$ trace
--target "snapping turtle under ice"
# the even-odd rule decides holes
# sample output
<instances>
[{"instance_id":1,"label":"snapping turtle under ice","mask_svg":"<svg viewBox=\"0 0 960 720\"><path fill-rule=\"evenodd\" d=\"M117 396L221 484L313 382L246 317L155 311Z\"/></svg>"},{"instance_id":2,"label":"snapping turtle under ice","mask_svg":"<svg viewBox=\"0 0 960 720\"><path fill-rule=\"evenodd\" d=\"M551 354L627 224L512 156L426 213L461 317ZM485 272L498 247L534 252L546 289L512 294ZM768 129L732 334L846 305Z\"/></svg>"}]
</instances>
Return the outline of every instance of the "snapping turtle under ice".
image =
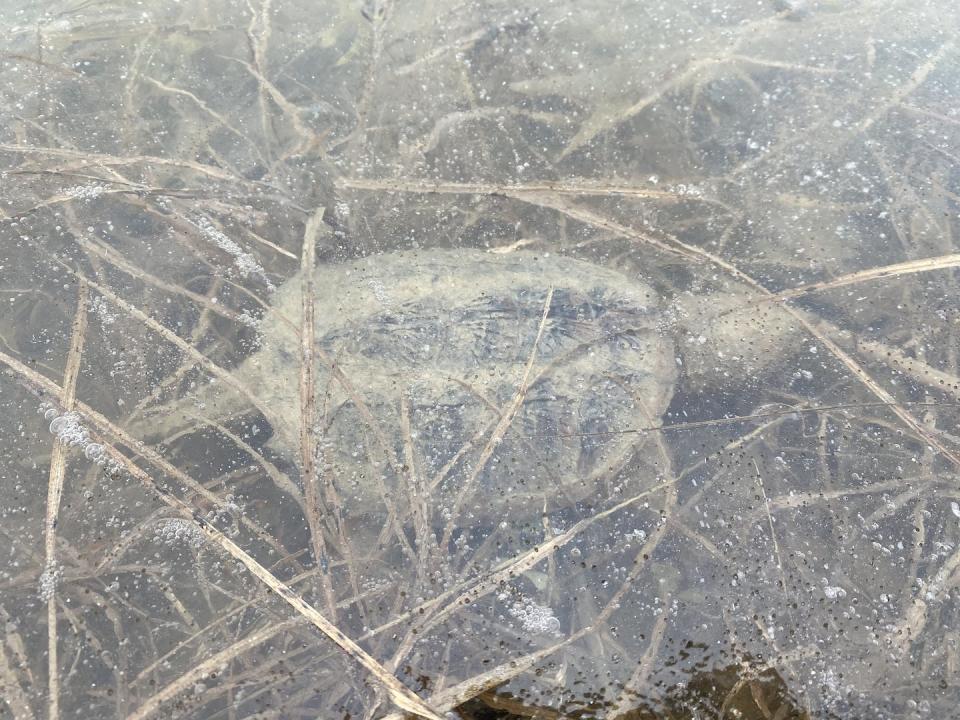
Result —
<instances>
[{"instance_id":1,"label":"snapping turtle under ice","mask_svg":"<svg viewBox=\"0 0 960 720\"><path fill-rule=\"evenodd\" d=\"M315 394L313 424L320 473L334 485L348 514L375 511L416 498L444 517L523 518L620 493L640 492L655 483L660 460L650 437L632 430L658 424L672 397L679 373L674 336L662 330L665 309L651 286L610 269L574 259L523 252L501 254L461 249L387 254L314 270ZM291 459L300 458L302 297L300 277L289 280L274 296L273 311L264 320L261 347L233 372L272 424L271 446ZM169 433L195 423L197 413L227 420L252 409L249 399L234 391L211 386L166 414L148 434Z\"/></svg>"}]
</instances>

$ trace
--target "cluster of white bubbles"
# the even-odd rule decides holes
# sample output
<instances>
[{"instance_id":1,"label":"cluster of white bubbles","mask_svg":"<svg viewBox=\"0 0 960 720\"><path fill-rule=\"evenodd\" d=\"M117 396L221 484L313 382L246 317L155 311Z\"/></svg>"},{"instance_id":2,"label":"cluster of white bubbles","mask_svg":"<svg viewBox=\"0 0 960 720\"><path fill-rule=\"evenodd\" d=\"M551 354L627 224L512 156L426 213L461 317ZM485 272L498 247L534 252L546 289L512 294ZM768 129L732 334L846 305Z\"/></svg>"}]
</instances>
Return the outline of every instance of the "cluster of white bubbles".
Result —
<instances>
[{"instance_id":1,"label":"cluster of white bubbles","mask_svg":"<svg viewBox=\"0 0 960 720\"><path fill-rule=\"evenodd\" d=\"M204 536L201 530L193 523L181 518L167 518L156 526L154 532L154 542L170 545L182 543L194 548L199 548L204 542Z\"/></svg>"},{"instance_id":2,"label":"cluster of white bubbles","mask_svg":"<svg viewBox=\"0 0 960 720\"><path fill-rule=\"evenodd\" d=\"M82 200L91 200L97 198L107 190L105 186L94 183L93 184L79 185L67 188L62 193L67 197Z\"/></svg>"},{"instance_id":3,"label":"cluster of white bubbles","mask_svg":"<svg viewBox=\"0 0 960 720\"><path fill-rule=\"evenodd\" d=\"M40 576L38 583L38 592L39 596L42 601L47 601L54 595L62 577L62 569L54 565L48 565Z\"/></svg>"},{"instance_id":4,"label":"cluster of white bubbles","mask_svg":"<svg viewBox=\"0 0 960 720\"><path fill-rule=\"evenodd\" d=\"M509 614L518 621L525 632L536 635L558 635L560 630L560 622L551 608L539 604L528 598L522 597L513 601L508 608ZM510 596L506 593L500 593L497 598L505 602Z\"/></svg>"},{"instance_id":5,"label":"cluster of white bubbles","mask_svg":"<svg viewBox=\"0 0 960 720\"><path fill-rule=\"evenodd\" d=\"M80 448L87 459L99 465L114 471L119 469L117 463L110 458L105 446L92 440L87 429L83 424L81 415L75 411L63 412L49 402L44 402L38 410L49 423L49 431L56 436L58 441L72 447Z\"/></svg>"}]
</instances>

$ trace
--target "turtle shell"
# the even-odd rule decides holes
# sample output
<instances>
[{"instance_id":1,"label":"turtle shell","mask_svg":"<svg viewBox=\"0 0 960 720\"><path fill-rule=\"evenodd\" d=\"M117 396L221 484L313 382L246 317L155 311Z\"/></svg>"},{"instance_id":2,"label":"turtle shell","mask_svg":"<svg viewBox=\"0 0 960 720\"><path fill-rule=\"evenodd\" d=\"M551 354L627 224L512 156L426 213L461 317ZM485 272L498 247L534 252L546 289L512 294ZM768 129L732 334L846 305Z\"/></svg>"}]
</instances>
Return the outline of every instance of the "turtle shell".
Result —
<instances>
[{"instance_id":1,"label":"turtle shell","mask_svg":"<svg viewBox=\"0 0 960 720\"><path fill-rule=\"evenodd\" d=\"M521 252L498 254L476 250L433 250L382 255L316 270L313 283L316 349L314 430L320 457L319 471L335 486L348 513L376 513L415 498L444 517L501 515L511 519L591 501L594 494L608 499L619 484L654 477L631 466L647 460L643 448L648 439L636 429L656 424L669 403L678 374L672 342L657 331L659 299L646 283L580 260ZM275 294L275 313L291 322L273 322L265 331L261 349L239 368L238 375L280 418L271 441L276 448L294 454L300 443L299 342L296 331L303 318L302 282L295 276Z\"/></svg>"}]
</instances>

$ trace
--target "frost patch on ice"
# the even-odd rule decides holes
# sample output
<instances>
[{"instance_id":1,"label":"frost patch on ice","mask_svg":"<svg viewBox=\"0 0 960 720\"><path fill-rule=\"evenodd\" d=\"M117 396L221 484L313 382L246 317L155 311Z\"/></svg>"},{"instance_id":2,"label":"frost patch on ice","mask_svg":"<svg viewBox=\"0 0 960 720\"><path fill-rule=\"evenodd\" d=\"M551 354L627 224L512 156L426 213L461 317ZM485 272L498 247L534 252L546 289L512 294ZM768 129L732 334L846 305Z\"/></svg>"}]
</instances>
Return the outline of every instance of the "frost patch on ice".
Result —
<instances>
[{"instance_id":1,"label":"frost patch on ice","mask_svg":"<svg viewBox=\"0 0 960 720\"><path fill-rule=\"evenodd\" d=\"M840 675L832 668L827 668L821 674L820 679L820 683L823 693L823 700L827 708L831 710L836 710L842 707L846 698L857 691L851 684L843 682Z\"/></svg>"},{"instance_id":2,"label":"frost patch on ice","mask_svg":"<svg viewBox=\"0 0 960 720\"><path fill-rule=\"evenodd\" d=\"M254 256L244 250L234 241L213 225L210 220L202 216L195 216L192 221L205 237L216 245L222 250L233 257L235 267L241 276L252 279L256 279L264 283L271 292L276 289L267 276L265 271Z\"/></svg>"},{"instance_id":3,"label":"frost patch on ice","mask_svg":"<svg viewBox=\"0 0 960 720\"><path fill-rule=\"evenodd\" d=\"M249 344L252 349L259 349L263 343L262 319L249 313L245 310L236 317L242 324L254 331L254 336L250 339Z\"/></svg>"},{"instance_id":4,"label":"frost patch on ice","mask_svg":"<svg viewBox=\"0 0 960 720\"><path fill-rule=\"evenodd\" d=\"M637 528L630 532L625 534L624 538L629 541L635 541L642 542L646 540L647 534L644 530Z\"/></svg>"},{"instance_id":5,"label":"frost patch on ice","mask_svg":"<svg viewBox=\"0 0 960 720\"><path fill-rule=\"evenodd\" d=\"M377 301L386 306L391 304L391 299L383 282L375 278L371 278L367 283Z\"/></svg>"},{"instance_id":6,"label":"frost patch on ice","mask_svg":"<svg viewBox=\"0 0 960 720\"><path fill-rule=\"evenodd\" d=\"M104 326L112 325L116 320L116 315L110 312L109 305L104 297L99 295L94 297L89 301L88 306L89 311L98 317L100 322Z\"/></svg>"},{"instance_id":7,"label":"frost patch on ice","mask_svg":"<svg viewBox=\"0 0 960 720\"><path fill-rule=\"evenodd\" d=\"M825 586L823 589L824 594L828 599L837 600L846 597L847 593L842 587L836 586Z\"/></svg>"}]
</instances>

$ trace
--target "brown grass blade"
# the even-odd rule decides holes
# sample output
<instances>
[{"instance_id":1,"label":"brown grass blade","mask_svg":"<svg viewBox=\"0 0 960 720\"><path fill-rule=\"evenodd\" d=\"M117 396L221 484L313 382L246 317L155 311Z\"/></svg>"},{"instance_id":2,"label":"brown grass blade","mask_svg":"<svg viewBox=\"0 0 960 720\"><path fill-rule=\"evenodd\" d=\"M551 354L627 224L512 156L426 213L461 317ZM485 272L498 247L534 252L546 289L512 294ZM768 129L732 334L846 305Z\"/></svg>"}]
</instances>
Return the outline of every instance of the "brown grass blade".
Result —
<instances>
[{"instance_id":1,"label":"brown grass blade","mask_svg":"<svg viewBox=\"0 0 960 720\"><path fill-rule=\"evenodd\" d=\"M799 286L775 294L762 300L765 302L779 301L801 296L813 292L876 280L929 271L960 267L960 254L950 254L941 256L908 261L875 268L871 268L844 275L831 279Z\"/></svg>"},{"instance_id":2,"label":"brown grass blade","mask_svg":"<svg viewBox=\"0 0 960 720\"><path fill-rule=\"evenodd\" d=\"M75 237L75 242L87 251L100 257L127 274L167 292L185 297L210 312L233 322L239 322L239 314L221 304L214 302L209 298L163 280L130 263L116 250L101 242L82 237Z\"/></svg>"},{"instance_id":3,"label":"brown grass blade","mask_svg":"<svg viewBox=\"0 0 960 720\"><path fill-rule=\"evenodd\" d=\"M163 704L189 688L212 672L225 665L238 656L277 635L302 623L302 619L296 618L271 625L255 633L237 641L225 649L213 655L196 665L147 699L132 713L127 716L127 720L145 720L158 712Z\"/></svg>"},{"instance_id":4,"label":"brown grass blade","mask_svg":"<svg viewBox=\"0 0 960 720\"><path fill-rule=\"evenodd\" d=\"M561 195L585 196L619 196L672 201L680 201L684 196L674 192L630 185L582 180L574 183L554 182L539 182L515 184L437 182L396 179L384 180L357 178L347 178L338 180L338 187L362 190L376 191L418 193L467 194L486 195L490 196L553 193Z\"/></svg>"},{"instance_id":5,"label":"brown grass blade","mask_svg":"<svg viewBox=\"0 0 960 720\"><path fill-rule=\"evenodd\" d=\"M665 249L670 249L688 259L709 262L756 291L765 299L772 298L774 294L751 276L717 255L669 236L662 239L613 223L594 213L571 205L558 199L538 196L523 199L541 206L553 208L574 219ZM892 410L902 422L960 468L960 455L949 448L934 434L906 410L849 355L845 352L818 327L821 320L785 303L782 308L852 373L854 377L882 401L890 405Z\"/></svg>"},{"instance_id":6,"label":"brown grass blade","mask_svg":"<svg viewBox=\"0 0 960 720\"><path fill-rule=\"evenodd\" d=\"M45 572L52 582L47 599L48 646L48 720L58 720L60 713L60 692L58 642L57 590L54 580L57 570L57 541L56 534L69 446L55 438L52 451L49 472L45 527ZM76 404L76 386L87 326L88 286L81 280L78 286L77 307L72 327L71 344L68 352L60 401L65 412L73 411Z\"/></svg>"},{"instance_id":7,"label":"brown grass blade","mask_svg":"<svg viewBox=\"0 0 960 720\"><path fill-rule=\"evenodd\" d=\"M325 209L321 207L311 215L305 226L300 264L301 286L300 368L299 379L300 411L300 459L305 501L305 507L315 562L320 571L320 582L330 618L336 622L336 600L327 567L327 552L323 526L319 514L323 506L317 490L318 482L316 468L317 451L315 428L316 419L315 398L315 334L314 311L315 307L314 272L317 238Z\"/></svg>"},{"instance_id":8,"label":"brown grass blade","mask_svg":"<svg viewBox=\"0 0 960 720\"><path fill-rule=\"evenodd\" d=\"M162 487L145 471L109 443L104 443L105 452L129 474L138 480L159 499L197 527L211 542L243 565L254 576L309 621L340 648L343 653L367 670L386 691L395 705L405 711L430 720L445 720L420 698L400 682L377 661L287 585L220 531L203 519L201 513ZM0 350L0 361L11 369L25 385L35 390L58 394L62 393L62 387ZM103 434L102 429L97 427L98 434Z\"/></svg>"},{"instance_id":9,"label":"brown grass blade","mask_svg":"<svg viewBox=\"0 0 960 720\"><path fill-rule=\"evenodd\" d=\"M266 417L276 427L286 427L286 420L272 408L264 403L230 372L221 367L169 329L106 287L70 269L77 277L85 279L88 285L125 312L162 337L192 359L213 376L239 394Z\"/></svg>"},{"instance_id":10,"label":"brown grass blade","mask_svg":"<svg viewBox=\"0 0 960 720\"><path fill-rule=\"evenodd\" d=\"M593 628L591 626L582 629L558 642L550 646L504 663L490 670L437 693L430 698L430 704L442 711L448 711L465 702L483 693L504 683L530 669L533 665L591 632ZM382 720L404 720L400 714L392 713Z\"/></svg>"},{"instance_id":11,"label":"brown grass blade","mask_svg":"<svg viewBox=\"0 0 960 720\"><path fill-rule=\"evenodd\" d=\"M79 160L102 167L131 165L139 163L186 168L215 179L247 185L257 185L257 183L249 181L215 167L188 160L171 159L147 155L118 156L99 153L31 145L20 145L12 143L0 143L0 150L19 153L44 155Z\"/></svg>"},{"instance_id":12,"label":"brown grass blade","mask_svg":"<svg viewBox=\"0 0 960 720\"><path fill-rule=\"evenodd\" d=\"M960 469L960 454L949 448L924 424L910 413L884 388L876 381L847 353L827 335L839 331L819 318L814 318L804 311L784 306L795 318L850 371L852 375L884 403L889 405L891 410L899 419Z\"/></svg>"},{"instance_id":13,"label":"brown grass blade","mask_svg":"<svg viewBox=\"0 0 960 720\"><path fill-rule=\"evenodd\" d=\"M910 357L897 347L873 340L858 339L856 343L857 351L880 362L894 366L898 370L910 376L918 382L939 390L960 401L960 376L943 371L931 366L919 359Z\"/></svg>"},{"instance_id":14,"label":"brown grass blade","mask_svg":"<svg viewBox=\"0 0 960 720\"><path fill-rule=\"evenodd\" d=\"M561 534L552 536L545 542L475 578L450 589L370 632L370 636L381 633L413 617L425 615L429 618L422 628L433 626L466 604L497 590L503 582L507 582L533 568L551 556L596 523L657 493L665 491L677 483L680 479L670 479L625 500L612 507L580 520ZM420 634L424 631L418 628Z\"/></svg>"}]
</instances>

